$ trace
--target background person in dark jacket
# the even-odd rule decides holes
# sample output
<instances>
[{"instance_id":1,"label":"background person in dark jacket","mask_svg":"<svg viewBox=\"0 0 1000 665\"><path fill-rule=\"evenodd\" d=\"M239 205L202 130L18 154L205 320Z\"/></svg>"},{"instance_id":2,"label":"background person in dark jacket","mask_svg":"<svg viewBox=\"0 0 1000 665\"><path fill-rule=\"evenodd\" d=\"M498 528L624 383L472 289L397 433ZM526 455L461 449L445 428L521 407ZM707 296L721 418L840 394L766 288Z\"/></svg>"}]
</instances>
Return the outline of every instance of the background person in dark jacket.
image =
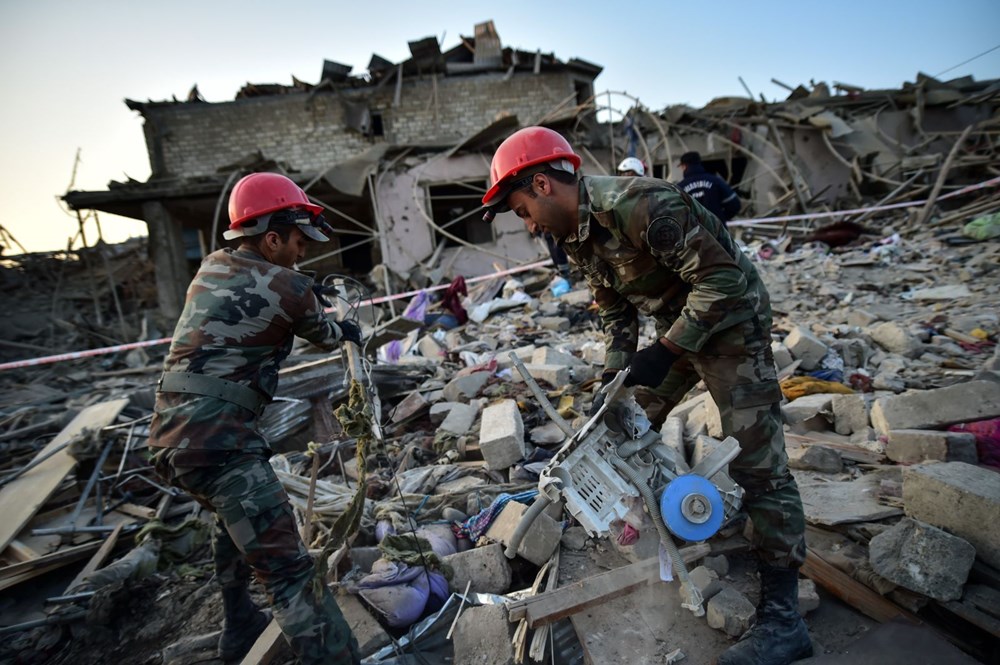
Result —
<instances>
[{"instance_id":1,"label":"background person in dark jacket","mask_svg":"<svg viewBox=\"0 0 1000 665\"><path fill-rule=\"evenodd\" d=\"M685 177L676 185L721 220L725 222L733 218L740 208L740 202L737 195L724 179L715 174L708 172L703 165L699 153L693 151L682 154L680 164Z\"/></svg>"}]
</instances>

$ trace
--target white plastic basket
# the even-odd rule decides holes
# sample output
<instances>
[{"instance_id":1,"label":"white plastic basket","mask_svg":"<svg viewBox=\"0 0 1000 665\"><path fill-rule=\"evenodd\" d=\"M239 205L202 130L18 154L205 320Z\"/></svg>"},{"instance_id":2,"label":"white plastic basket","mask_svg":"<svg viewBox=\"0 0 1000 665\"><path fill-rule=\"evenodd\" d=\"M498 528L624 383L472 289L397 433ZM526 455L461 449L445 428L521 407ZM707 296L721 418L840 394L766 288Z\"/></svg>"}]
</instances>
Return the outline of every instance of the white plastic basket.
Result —
<instances>
[{"instance_id":1,"label":"white plastic basket","mask_svg":"<svg viewBox=\"0 0 1000 665\"><path fill-rule=\"evenodd\" d=\"M562 496L567 509L592 537L607 536L611 522L624 518L630 507L629 497L639 497L638 491L627 481L604 459L603 454L610 454L607 449L596 450L589 446L581 446L568 455L564 461L552 471L552 475L562 481Z\"/></svg>"}]
</instances>

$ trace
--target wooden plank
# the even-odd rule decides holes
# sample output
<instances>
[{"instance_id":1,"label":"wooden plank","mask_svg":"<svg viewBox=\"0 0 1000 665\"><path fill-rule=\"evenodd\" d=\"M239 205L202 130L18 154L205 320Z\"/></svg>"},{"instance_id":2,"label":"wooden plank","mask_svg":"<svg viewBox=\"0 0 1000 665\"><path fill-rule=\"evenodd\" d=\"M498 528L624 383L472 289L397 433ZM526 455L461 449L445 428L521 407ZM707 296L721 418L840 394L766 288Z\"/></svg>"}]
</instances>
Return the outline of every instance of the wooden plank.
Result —
<instances>
[{"instance_id":1,"label":"wooden plank","mask_svg":"<svg viewBox=\"0 0 1000 665\"><path fill-rule=\"evenodd\" d=\"M629 593L641 587L659 581L659 560L654 557L587 578L569 586L545 592L536 596L508 604L510 621L526 619L530 628L545 625ZM686 563L702 558L711 552L709 544L701 543L680 550L682 558Z\"/></svg>"},{"instance_id":2,"label":"wooden plank","mask_svg":"<svg viewBox=\"0 0 1000 665\"><path fill-rule=\"evenodd\" d=\"M85 566L68 586L66 590L67 596L73 588L82 583L85 578L102 566L104 562L117 544L125 523L119 523L92 557Z\"/></svg>"},{"instance_id":3,"label":"wooden plank","mask_svg":"<svg viewBox=\"0 0 1000 665\"><path fill-rule=\"evenodd\" d=\"M35 560L16 564L0 569L0 591L8 588L89 556L100 548L100 540L77 546L63 549Z\"/></svg>"},{"instance_id":4,"label":"wooden plank","mask_svg":"<svg viewBox=\"0 0 1000 665\"><path fill-rule=\"evenodd\" d=\"M281 640L282 634L276 620L272 619L265 630L258 638L254 645L241 662L241 665L265 665L270 662L277 654L282 644Z\"/></svg>"},{"instance_id":5,"label":"wooden plank","mask_svg":"<svg viewBox=\"0 0 1000 665\"><path fill-rule=\"evenodd\" d=\"M119 512L130 516L149 521L156 517L156 509L147 506L143 506L131 503L125 503L115 508L115 512Z\"/></svg>"},{"instance_id":6,"label":"wooden plank","mask_svg":"<svg viewBox=\"0 0 1000 665\"><path fill-rule=\"evenodd\" d=\"M983 585L968 584L965 588L962 599L958 601L950 601L941 603L945 608L996 637L1000 638L1000 609L1000 592Z\"/></svg>"},{"instance_id":7,"label":"wooden plank","mask_svg":"<svg viewBox=\"0 0 1000 665\"><path fill-rule=\"evenodd\" d=\"M0 553L4 550L58 488L62 481L76 467L77 461L64 448L4 487L0 492L0 514L4 517L0 523ZM93 405L80 412L38 455L44 455L50 450L60 446L86 430L110 425L130 401L126 398Z\"/></svg>"},{"instance_id":8,"label":"wooden plank","mask_svg":"<svg viewBox=\"0 0 1000 665\"><path fill-rule=\"evenodd\" d=\"M923 624L916 616L899 607L863 584L855 580L829 563L814 549L808 547L806 560L801 569L801 573L810 578L833 595L864 614L882 623L897 618L916 624Z\"/></svg>"},{"instance_id":9,"label":"wooden plank","mask_svg":"<svg viewBox=\"0 0 1000 665\"><path fill-rule=\"evenodd\" d=\"M15 539L8 547L5 553L8 556L16 563L31 561L40 557L41 554L20 540Z\"/></svg>"}]
</instances>

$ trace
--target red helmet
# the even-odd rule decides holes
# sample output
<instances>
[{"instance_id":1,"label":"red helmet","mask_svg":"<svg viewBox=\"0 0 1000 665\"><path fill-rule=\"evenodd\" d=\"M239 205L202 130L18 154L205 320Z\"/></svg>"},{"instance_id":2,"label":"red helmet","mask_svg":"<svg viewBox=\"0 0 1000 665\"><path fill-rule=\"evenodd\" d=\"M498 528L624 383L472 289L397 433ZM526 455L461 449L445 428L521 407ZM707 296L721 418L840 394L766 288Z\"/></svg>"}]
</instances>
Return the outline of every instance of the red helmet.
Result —
<instances>
[{"instance_id":1,"label":"red helmet","mask_svg":"<svg viewBox=\"0 0 1000 665\"><path fill-rule=\"evenodd\" d=\"M482 200L483 205L490 208L499 207L502 211L502 205L510 192L512 182L517 175L525 172L528 168L541 164L564 161L569 163L562 165L563 169L574 173L581 163L581 158L575 154L566 139L558 133L550 129L536 126L519 130L506 139L498 148L492 160L490 172L492 184Z\"/></svg>"},{"instance_id":2,"label":"red helmet","mask_svg":"<svg viewBox=\"0 0 1000 665\"><path fill-rule=\"evenodd\" d=\"M312 218L316 218L323 210L321 206L311 203L303 190L290 179L282 175L274 173L253 173L242 178L235 184L229 198L229 230L224 233L224 238L229 239L261 232L264 228L255 228L261 226L246 224L251 220L255 220L275 212L288 209L301 209L307 211ZM243 226L254 226L253 232Z\"/></svg>"}]
</instances>

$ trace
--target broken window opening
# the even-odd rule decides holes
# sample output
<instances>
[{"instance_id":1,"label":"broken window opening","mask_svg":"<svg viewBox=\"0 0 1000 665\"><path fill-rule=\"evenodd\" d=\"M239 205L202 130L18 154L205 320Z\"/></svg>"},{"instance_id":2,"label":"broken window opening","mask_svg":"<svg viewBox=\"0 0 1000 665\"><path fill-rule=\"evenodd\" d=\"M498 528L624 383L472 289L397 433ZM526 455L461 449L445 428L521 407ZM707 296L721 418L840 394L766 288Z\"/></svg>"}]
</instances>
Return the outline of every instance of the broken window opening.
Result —
<instances>
[{"instance_id":1,"label":"broken window opening","mask_svg":"<svg viewBox=\"0 0 1000 665\"><path fill-rule=\"evenodd\" d=\"M573 83L575 94L576 92L576 101L577 105L582 105L588 102L593 98L594 94L593 86L592 82L578 79L575 79Z\"/></svg>"},{"instance_id":2,"label":"broken window opening","mask_svg":"<svg viewBox=\"0 0 1000 665\"><path fill-rule=\"evenodd\" d=\"M493 225L483 223L480 215L482 195L469 189L470 185L485 191L485 183L481 180L476 180L431 186L427 187L427 209L435 223L450 234L472 244L488 244L495 241L495 237ZM459 242L434 230L434 245L444 241L446 248L460 246Z\"/></svg>"},{"instance_id":3,"label":"broken window opening","mask_svg":"<svg viewBox=\"0 0 1000 665\"><path fill-rule=\"evenodd\" d=\"M370 116L369 137L384 137L384 131L383 114L379 111L371 111Z\"/></svg>"}]
</instances>

